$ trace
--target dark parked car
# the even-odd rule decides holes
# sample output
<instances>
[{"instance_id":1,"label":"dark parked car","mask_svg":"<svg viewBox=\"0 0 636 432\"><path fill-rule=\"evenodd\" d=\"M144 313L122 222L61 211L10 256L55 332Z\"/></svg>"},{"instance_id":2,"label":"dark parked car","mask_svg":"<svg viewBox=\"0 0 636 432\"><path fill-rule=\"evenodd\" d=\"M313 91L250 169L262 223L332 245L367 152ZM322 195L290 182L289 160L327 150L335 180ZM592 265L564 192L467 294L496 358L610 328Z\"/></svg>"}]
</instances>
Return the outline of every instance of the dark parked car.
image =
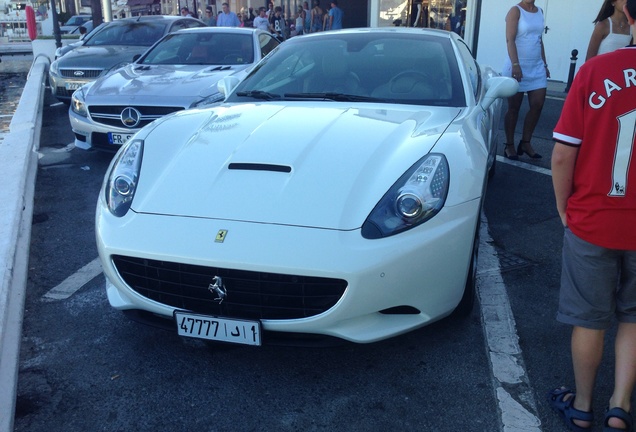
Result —
<instances>
[{"instance_id":1,"label":"dark parked car","mask_svg":"<svg viewBox=\"0 0 636 432\"><path fill-rule=\"evenodd\" d=\"M52 91L58 100L69 103L73 92L81 86L125 65L132 62L135 56L143 53L166 34L182 29L207 26L204 22L190 17L164 16L142 16L134 18L123 19L110 22L96 29L85 39L83 43L52 63L49 72L49 80Z\"/></svg>"}]
</instances>

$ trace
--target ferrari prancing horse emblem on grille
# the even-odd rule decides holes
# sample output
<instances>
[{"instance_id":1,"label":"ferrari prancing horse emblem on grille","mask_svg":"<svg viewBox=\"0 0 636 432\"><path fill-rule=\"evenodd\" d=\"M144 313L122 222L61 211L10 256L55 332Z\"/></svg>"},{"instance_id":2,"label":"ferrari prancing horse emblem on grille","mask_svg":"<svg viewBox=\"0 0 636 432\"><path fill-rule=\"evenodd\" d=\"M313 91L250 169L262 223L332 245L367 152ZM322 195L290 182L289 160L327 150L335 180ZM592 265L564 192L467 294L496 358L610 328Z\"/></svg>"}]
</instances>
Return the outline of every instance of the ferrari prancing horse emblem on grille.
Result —
<instances>
[{"instance_id":1,"label":"ferrari prancing horse emblem on grille","mask_svg":"<svg viewBox=\"0 0 636 432\"><path fill-rule=\"evenodd\" d=\"M217 295L217 298L214 298L220 305L227 296L227 291L224 286L221 277L215 276L213 279L212 284L209 285L208 290L213 294Z\"/></svg>"},{"instance_id":2,"label":"ferrari prancing horse emblem on grille","mask_svg":"<svg viewBox=\"0 0 636 432\"><path fill-rule=\"evenodd\" d=\"M228 231L224 229L220 229L217 234L214 242L223 243L226 237Z\"/></svg>"}]
</instances>

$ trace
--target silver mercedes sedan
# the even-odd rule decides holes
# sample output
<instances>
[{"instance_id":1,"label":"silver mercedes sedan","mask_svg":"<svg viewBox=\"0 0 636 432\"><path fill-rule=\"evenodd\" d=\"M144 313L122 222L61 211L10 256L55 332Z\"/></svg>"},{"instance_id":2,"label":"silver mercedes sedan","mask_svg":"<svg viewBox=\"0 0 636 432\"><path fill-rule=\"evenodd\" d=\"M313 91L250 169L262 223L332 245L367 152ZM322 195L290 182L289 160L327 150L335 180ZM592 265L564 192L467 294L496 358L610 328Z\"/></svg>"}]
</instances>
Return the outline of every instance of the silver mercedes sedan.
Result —
<instances>
[{"instance_id":1,"label":"silver mercedes sedan","mask_svg":"<svg viewBox=\"0 0 636 432\"><path fill-rule=\"evenodd\" d=\"M220 102L223 98L217 87L218 80L230 75L241 77L252 66L280 44L272 34L258 29L232 27L206 27L178 31L166 36L133 63L82 87L73 94L69 113L70 121L75 137L75 146L84 149L97 148L115 151L140 129L154 120L173 112Z\"/></svg>"}]
</instances>

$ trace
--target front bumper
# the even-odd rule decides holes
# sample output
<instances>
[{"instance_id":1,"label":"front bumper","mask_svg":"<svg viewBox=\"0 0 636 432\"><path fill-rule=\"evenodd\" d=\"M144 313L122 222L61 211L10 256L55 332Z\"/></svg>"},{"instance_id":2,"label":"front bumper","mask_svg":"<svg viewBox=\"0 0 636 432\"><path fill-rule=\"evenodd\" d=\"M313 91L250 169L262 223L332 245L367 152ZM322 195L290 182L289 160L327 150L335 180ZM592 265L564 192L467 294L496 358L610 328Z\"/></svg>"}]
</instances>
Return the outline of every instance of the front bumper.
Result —
<instances>
[{"instance_id":1,"label":"front bumper","mask_svg":"<svg viewBox=\"0 0 636 432\"><path fill-rule=\"evenodd\" d=\"M53 95L59 100L66 103L70 103L72 95L75 90L83 85L93 81L96 78L88 79L68 78L57 75L49 74L49 84Z\"/></svg>"},{"instance_id":2,"label":"front bumper","mask_svg":"<svg viewBox=\"0 0 636 432\"><path fill-rule=\"evenodd\" d=\"M114 133L127 136L131 136L141 128L126 128L106 125L95 122L89 117L81 116L69 109L69 118L72 130L75 136L75 147L86 149L97 148L110 151L116 151L120 148L122 143L111 143L108 138L108 133Z\"/></svg>"},{"instance_id":3,"label":"front bumper","mask_svg":"<svg viewBox=\"0 0 636 432\"><path fill-rule=\"evenodd\" d=\"M479 212L479 199L458 206L446 208L425 224L395 236L376 240L364 240L358 230L342 231L220 220L128 213L124 218L116 218L99 204L96 219L98 249L107 280L107 293L110 304L119 310L140 310L170 318L175 308L144 297L126 285L113 263L112 256L119 255L230 269L342 279L347 282L346 290L334 306L325 312L307 318L278 320L266 319L261 320L264 331L325 335L359 343L369 343L404 333L447 316L454 310L462 297L469 268L476 223ZM214 242L219 230L228 230L224 243Z\"/></svg>"}]
</instances>

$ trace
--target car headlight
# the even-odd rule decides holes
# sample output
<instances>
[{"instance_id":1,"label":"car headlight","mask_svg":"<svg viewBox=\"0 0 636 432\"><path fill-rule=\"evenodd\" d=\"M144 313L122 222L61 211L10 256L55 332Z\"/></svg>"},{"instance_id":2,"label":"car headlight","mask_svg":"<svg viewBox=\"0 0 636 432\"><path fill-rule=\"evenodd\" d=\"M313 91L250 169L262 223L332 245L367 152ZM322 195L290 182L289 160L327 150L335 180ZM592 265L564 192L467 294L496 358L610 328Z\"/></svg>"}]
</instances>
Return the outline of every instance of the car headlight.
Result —
<instances>
[{"instance_id":1,"label":"car headlight","mask_svg":"<svg viewBox=\"0 0 636 432\"><path fill-rule=\"evenodd\" d=\"M132 203L138 182L139 174L143 151L143 140L133 138L123 146L117 154L110 171L105 188L105 195L108 208L111 213L118 217L123 217L128 211Z\"/></svg>"},{"instance_id":2,"label":"car headlight","mask_svg":"<svg viewBox=\"0 0 636 432\"><path fill-rule=\"evenodd\" d=\"M53 61L50 66L49 69L49 73L54 76L59 76L59 65L58 61Z\"/></svg>"},{"instance_id":3,"label":"car headlight","mask_svg":"<svg viewBox=\"0 0 636 432\"><path fill-rule=\"evenodd\" d=\"M444 155L432 153L426 156L420 160L407 171L391 188L383 197L370 214L362 226L362 237L369 239L376 239L393 235L414 227L430 219L440 211L445 202L449 185L449 165Z\"/></svg>"},{"instance_id":4,"label":"car headlight","mask_svg":"<svg viewBox=\"0 0 636 432\"><path fill-rule=\"evenodd\" d=\"M80 87L80 88L73 92L70 107L73 112L81 116L86 117L88 116L88 112L87 107L85 103L85 91L84 87Z\"/></svg>"}]
</instances>

